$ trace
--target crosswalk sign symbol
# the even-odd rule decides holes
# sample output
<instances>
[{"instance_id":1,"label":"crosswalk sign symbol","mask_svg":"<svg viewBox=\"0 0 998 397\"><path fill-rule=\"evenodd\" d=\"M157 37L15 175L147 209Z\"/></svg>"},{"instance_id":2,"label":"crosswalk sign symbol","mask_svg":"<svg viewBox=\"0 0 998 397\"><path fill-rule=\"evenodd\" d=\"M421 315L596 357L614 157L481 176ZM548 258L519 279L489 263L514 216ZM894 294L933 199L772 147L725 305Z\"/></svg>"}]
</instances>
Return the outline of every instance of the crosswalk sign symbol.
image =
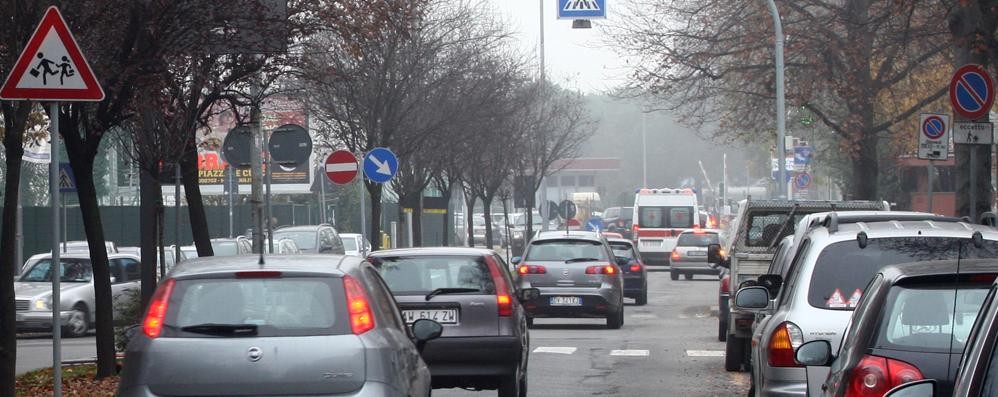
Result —
<instances>
[{"instance_id":1,"label":"crosswalk sign symbol","mask_svg":"<svg viewBox=\"0 0 998 397\"><path fill-rule=\"evenodd\" d=\"M60 192L65 193L69 193L76 192L77 186L72 170L69 163L60 163L59 168L58 183Z\"/></svg>"},{"instance_id":2,"label":"crosswalk sign symbol","mask_svg":"<svg viewBox=\"0 0 998 397\"><path fill-rule=\"evenodd\" d=\"M589 19L606 18L606 8L605 6L606 0L559 0L558 15L558 19Z\"/></svg>"}]
</instances>

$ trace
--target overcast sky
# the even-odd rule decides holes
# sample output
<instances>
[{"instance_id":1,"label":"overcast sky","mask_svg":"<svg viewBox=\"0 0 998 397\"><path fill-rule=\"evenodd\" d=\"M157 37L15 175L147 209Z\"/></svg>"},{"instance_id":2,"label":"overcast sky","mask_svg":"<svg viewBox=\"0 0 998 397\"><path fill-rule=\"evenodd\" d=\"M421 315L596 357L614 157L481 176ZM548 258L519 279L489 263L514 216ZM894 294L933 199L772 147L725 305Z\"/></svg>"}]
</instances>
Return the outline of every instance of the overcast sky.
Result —
<instances>
[{"instance_id":1,"label":"overcast sky","mask_svg":"<svg viewBox=\"0 0 998 397\"><path fill-rule=\"evenodd\" d=\"M538 54L539 30L539 2L544 2L546 65L548 79L567 88L576 89L589 93L600 93L623 84L628 71L625 62L609 48L604 48L600 30L597 26L605 20L593 20L593 29L572 29L572 20L557 20L558 0L500 0L491 2L495 8L510 25L523 49L533 54ZM626 0L607 0L608 18L614 18L613 9L614 4Z\"/></svg>"}]
</instances>

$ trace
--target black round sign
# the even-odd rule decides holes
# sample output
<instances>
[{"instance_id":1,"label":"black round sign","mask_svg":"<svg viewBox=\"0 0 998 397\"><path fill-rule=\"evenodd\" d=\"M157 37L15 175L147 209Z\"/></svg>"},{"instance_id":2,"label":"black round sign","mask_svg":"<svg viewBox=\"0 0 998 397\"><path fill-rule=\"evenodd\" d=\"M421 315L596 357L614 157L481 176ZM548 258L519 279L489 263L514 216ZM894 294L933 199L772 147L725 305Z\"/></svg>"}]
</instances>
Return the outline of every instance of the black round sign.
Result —
<instances>
[{"instance_id":1,"label":"black round sign","mask_svg":"<svg viewBox=\"0 0 998 397\"><path fill-rule=\"evenodd\" d=\"M547 209L548 215L547 217L549 221L557 219L559 215L559 207L557 203L553 201L547 201Z\"/></svg>"},{"instance_id":2,"label":"black round sign","mask_svg":"<svg viewBox=\"0 0 998 397\"><path fill-rule=\"evenodd\" d=\"M252 130L246 126L239 126L229 131L226 136L222 146L222 153L226 162L232 166L238 168L251 166Z\"/></svg>"},{"instance_id":3,"label":"black round sign","mask_svg":"<svg viewBox=\"0 0 998 397\"><path fill-rule=\"evenodd\" d=\"M306 129L301 126L294 124L288 124L277 128L272 133L269 142L268 149L272 160L277 163L287 165L308 163L312 150L312 140Z\"/></svg>"},{"instance_id":4,"label":"black round sign","mask_svg":"<svg viewBox=\"0 0 998 397\"><path fill-rule=\"evenodd\" d=\"M559 211L559 215L564 219L571 219L575 217L577 213L577 209L575 203L569 200L564 200L558 205Z\"/></svg>"}]
</instances>

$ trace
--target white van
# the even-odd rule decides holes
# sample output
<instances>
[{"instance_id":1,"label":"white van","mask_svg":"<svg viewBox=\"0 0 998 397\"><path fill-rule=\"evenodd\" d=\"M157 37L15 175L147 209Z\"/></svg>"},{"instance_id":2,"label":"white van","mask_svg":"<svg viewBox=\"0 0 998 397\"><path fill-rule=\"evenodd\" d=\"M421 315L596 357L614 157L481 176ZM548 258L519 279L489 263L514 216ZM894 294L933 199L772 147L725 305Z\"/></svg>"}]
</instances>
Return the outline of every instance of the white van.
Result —
<instances>
[{"instance_id":1,"label":"white van","mask_svg":"<svg viewBox=\"0 0 998 397\"><path fill-rule=\"evenodd\" d=\"M645 188L637 190L633 208L633 220L632 233L644 261L651 265L668 265L670 259L669 255L675 246L679 234L685 231L693 229L700 225L700 217L696 193L691 189L652 189Z\"/></svg>"}]
</instances>

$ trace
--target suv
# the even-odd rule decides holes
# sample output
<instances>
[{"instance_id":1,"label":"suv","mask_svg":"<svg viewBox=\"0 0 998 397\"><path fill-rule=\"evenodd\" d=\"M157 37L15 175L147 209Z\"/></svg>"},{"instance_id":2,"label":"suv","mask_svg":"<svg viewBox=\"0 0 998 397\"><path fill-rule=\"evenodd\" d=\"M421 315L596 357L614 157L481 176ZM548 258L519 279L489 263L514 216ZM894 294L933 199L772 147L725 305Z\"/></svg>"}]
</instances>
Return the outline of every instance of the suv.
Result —
<instances>
[{"instance_id":1,"label":"suv","mask_svg":"<svg viewBox=\"0 0 998 397\"><path fill-rule=\"evenodd\" d=\"M795 360L794 349L811 340L827 339L836 349L853 310L859 302L869 281L882 266L918 261L958 259L961 250L953 248L962 241L968 241L976 230L981 233L988 247L998 240L998 232L990 228L960 222L956 219L921 212L867 212L830 213L813 216L798 226L800 234L785 277L778 274L768 274L759 278L758 283L771 286L778 292L772 301L762 308L757 305L744 304L741 293L751 286L736 293L732 309L744 308L744 312L765 314L768 318L755 329L751 353L753 381L757 395L807 395L809 381L815 394L828 373L827 368L801 367ZM971 249L970 258L992 256L987 250Z\"/></svg>"},{"instance_id":2,"label":"suv","mask_svg":"<svg viewBox=\"0 0 998 397\"><path fill-rule=\"evenodd\" d=\"M336 229L330 225L326 224L314 225L288 226L277 229L273 233L273 237L275 241L279 239L287 238L294 240L301 252L307 254L332 254L345 255L344 245Z\"/></svg>"},{"instance_id":3,"label":"suv","mask_svg":"<svg viewBox=\"0 0 998 397\"><path fill-rule=\"evenodd\" d=\"M785 237L795 233L795 227L802 218L809 214L832 211L883 210L890 209L886 202L864 201L848 201L844 202L828 201L752 200L742 200L739 205L739 212L735 221L735 228L728 231L728 239L722 243L727 259L719 263L723 268L727 266L730 290L735 291L748 281L754 282L759 276L765 274L777 251L777 245ZM729 304L729 312L726 318L718 318L728 328L725 340L725 370L736 371L748 365L750 339L752 335L752 326L756 316L752 313L741 311Z\"/></svg>"},{"instance_id":4,"label":"suv","mask_svg":"<svg viewBox=\"0 0 998 397\"><path fill-rule=\"evenodd\" d=\"M528 324L532 324L533 318L548 317L574 318L583 317L605 317L609 329L619 329L624 323L623 280L620 267L615 263L615 256L604 238L594 232L573 231L540 232L529 244L523 258L515 257L512 262L517 265L520 288L537 287L540 291L540 298L526 305L528 313Z\"/></svg>"},{"instance_id":5,"label":"suv","mask_svg":"<svg viewBox=\"0 0 998 397\"><path fill-rule=\"evenodd\" d=\"M484 249L440 247L390 250L373 253L369 259L385 280L399 304L405 321L410 323L419 319L431 319L443 324L444 330L440 338L428 344L422 354L433 375L433 388L445 388L497 389L500 397L518 397L526 394L529 341L525 311L521 303L537 297L539 291L531 288L515 290L512 275L502 258L493 251Z\"/></svg>"},{"instance_id":6,"label":"suv","mask_svg":"<svg viewBox=\"0 0 998 397\"><path fill-rule=\"evenodd\" d=\"M238 236L234 238L216 238L210 240L214 256L230 256L250 254L252 253L252 241L244 236Z\"/></svg>"},{"instance_id":7,"label":"suv","mask_svg":"<svg viewBox=\"0 0 998 397\"><path fill-rule=\"evenodd\" d=\"M604 211L602 216L606 231L620 233L625 239L632 239L632 234L631 230L633 219L633 207L609 207Z\"/></svg>"}]
</instances>

